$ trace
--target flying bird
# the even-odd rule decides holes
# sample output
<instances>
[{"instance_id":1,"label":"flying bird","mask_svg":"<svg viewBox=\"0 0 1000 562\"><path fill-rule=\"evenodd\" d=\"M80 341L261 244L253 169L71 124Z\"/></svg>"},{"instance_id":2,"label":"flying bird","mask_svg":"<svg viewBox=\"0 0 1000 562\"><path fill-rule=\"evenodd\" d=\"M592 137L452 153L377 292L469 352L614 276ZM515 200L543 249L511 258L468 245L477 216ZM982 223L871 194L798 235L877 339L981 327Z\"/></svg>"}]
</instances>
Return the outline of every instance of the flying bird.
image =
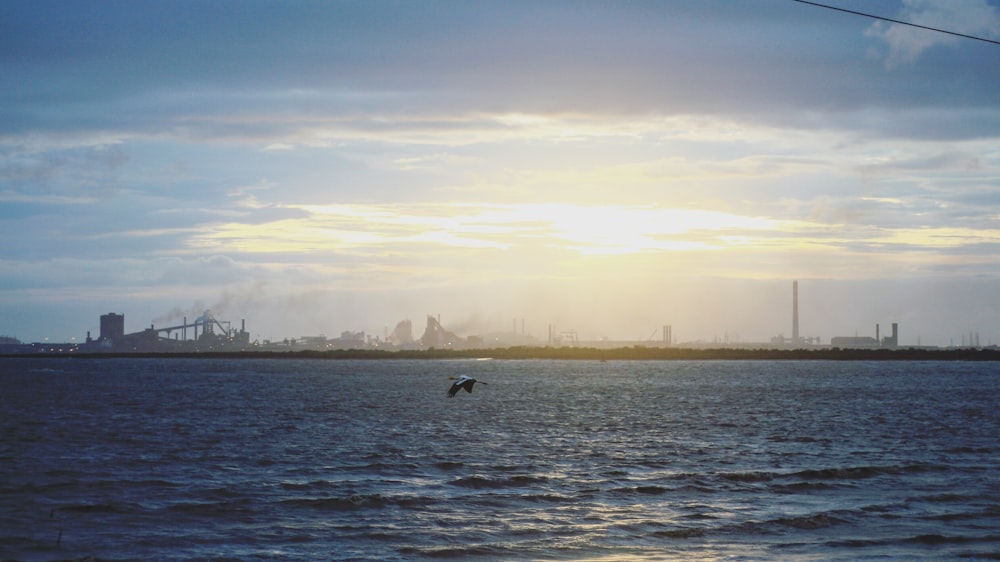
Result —
<instances>
[{"instance_id":1,"label":"flying bird","mask_svg":"<svg viewBox=\"0 0 1000 562\"><path fill-rule=\"evenodd\" d=\"M473 386L477 382L477 379L464 375L456 379L453 377L449 378L455 381L448 391L448 397L452 399L461 388L467 391L465 392L471 393ZM488 383L483 382L479 383L484 385Z\"/></svg>"}]
</instances>

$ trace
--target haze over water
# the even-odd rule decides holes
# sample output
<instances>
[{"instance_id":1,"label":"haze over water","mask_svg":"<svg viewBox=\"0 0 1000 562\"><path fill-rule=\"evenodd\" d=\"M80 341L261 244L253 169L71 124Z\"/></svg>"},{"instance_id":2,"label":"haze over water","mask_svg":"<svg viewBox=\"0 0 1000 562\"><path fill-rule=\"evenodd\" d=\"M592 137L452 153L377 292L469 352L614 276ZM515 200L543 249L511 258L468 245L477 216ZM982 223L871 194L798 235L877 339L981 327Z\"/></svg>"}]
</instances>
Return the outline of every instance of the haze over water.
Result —
<instances>
[{"instance_id":1,"label":"haze over water","mask_svg":"<svg viewBox=\"0 0 1000 562\"><path fill-rule=\"evenodd\" d=\"M93 557L102 560L150 559L331 560L570 560L610 558L662 560L897 560L996 559L1000 554L1000 460L1000 382L991 363L942 362L380 361L157 359L7 359L0 361L0 558L30 561ZM489 384L448 399L449 376L471 375Z\"/></svg>"}]
</instances>

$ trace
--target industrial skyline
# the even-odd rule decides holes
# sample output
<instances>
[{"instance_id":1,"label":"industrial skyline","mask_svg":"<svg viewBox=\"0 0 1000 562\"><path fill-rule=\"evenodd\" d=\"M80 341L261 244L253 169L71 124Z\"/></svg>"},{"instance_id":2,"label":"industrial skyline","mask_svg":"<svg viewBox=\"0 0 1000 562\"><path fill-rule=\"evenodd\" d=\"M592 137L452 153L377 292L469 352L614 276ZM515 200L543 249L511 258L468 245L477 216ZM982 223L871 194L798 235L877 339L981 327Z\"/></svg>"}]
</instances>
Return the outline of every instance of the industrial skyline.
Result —
<instances>
[{"instance_id":1,"label":"industrial skyline","mask_svg":"<svg viewBox=\"0 0 1000 562\"><path fill-rule=\"evenodd\" d=\"M674 337L674 325L664 324L644 339L626 340L580 338L576 330L561 330L549 323L546 337L542 339L526 332L526 318L513 318L511 331L460 334L448 329L438 316L427 314L424 333L416 338L410 318L397 322L391 332L386 326L381 334L344 330L339 337L328 337L324 334L286 337L277 340L253 338L243 318L236 329L230 320L219 319L208 309L189 321L188 316L181 316L180 323L156 326L155 321L139 331L126 332L124 313L108 313L100 315L100 330L95 338L88 330L85 339L78 341L74 338L66 342L22 342L8 335L0 338L0 349L8 352L40 350L99 352L193 352L218 351L360 349L366 348L395 349L448 349L499 348L512 346L585 347L643 346L652 347L740 347L760 349L816 349L820 348L879 349L956 347L953 339L947 346L926 345L919 339L915 342L900 341L899 322L891 322L891 335L881 336L881 323L874 324L874 335L834 335L825 343L821 337L801 335L799 329L799 283L796 279L791 286L791 339L780 333L766 340L744 339L726 332L709 340L680 340ZM994 347L990 338L983 345L979 332L969 332L967 341L963 333L959 347ZM160 319L173 320L175 315L170 314Z\"/></svg>"}]
</instances>

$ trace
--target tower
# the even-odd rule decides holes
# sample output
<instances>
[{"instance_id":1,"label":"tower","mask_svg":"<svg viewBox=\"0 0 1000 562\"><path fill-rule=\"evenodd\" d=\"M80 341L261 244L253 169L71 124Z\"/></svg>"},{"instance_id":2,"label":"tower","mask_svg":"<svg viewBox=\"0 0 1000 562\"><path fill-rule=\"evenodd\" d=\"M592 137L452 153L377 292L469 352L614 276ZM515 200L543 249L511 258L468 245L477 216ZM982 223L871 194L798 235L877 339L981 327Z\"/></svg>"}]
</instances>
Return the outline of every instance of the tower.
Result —
<instances>
[{"instance_id":1,"label":"tower","mask_svg":"<svg viewBox=\"0 0 1000 562\"><path fill-rule=\"evenodd\" d=\"M120 340L124 335L124 314L109 313L100 316L100 340L103 341L109 340L113 341Z\"/></svg>"},{"instance_id":2,"label":"tower","mask_svg":"<svg viewBox=\"0 0 1000 562\"><path fill-rule=\"evenodd\" d=\"M792 323L792 342L793 346L798 346L800 342L799 337L799 328L798 305L798 283L797 280L793 282L793 300Z\"/></svg>"}]
</instances>

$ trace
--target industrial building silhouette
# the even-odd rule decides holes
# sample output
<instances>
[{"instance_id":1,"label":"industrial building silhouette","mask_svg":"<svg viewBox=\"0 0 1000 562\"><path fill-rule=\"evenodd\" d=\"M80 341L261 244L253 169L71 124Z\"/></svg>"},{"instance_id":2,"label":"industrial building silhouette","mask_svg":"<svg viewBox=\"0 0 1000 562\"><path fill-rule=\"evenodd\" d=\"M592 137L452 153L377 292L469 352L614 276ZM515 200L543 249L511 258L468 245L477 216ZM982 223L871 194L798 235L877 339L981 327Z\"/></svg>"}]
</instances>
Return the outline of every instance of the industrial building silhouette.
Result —
<instances>
[{"instance_id":1,"label":"industrial building silhouette","mask_svg":"<svg viewBox=\"0 0 1000 562\"><path fill-rule=\"evenodd\" d=\"M126 333L124 314L111 312L100 316L99 333L95 340L88 330L85 343L43 343L23 344L14 337L0 336L0 354L56 352L112 353L146 352L159 353L186 352L286 351L378 348L388 350L501 348L507 346L546 347L591 347L605 349L624 346L703 349L728 348L791 350L814 350L829 348L872 350L900 348L899 323L891 322L891 334L882 337L879 323L875 325L875 336L833 336L825 346L818 337L803 336L800 329L799 282L792 282L791 317L791 339L779 334L766 343L756 342L704 341L678 342L672 324L662 324L662 338L654 339L652 335L646 341L581 341L574 330L558 332L550 323L548 340L537 340L524 332L524 318L520 319L520 333L516 318L512 333L498 332L482 335L461 336L445 328L438 316L427 315L423 336L415 339L411 320L400 321L390 333L387 327L383 338L362 332L344 331L339 338L328 338L323 335L271 341L252 341L243 319L236 329L227 321L218 319L207 309L190 323L185 316L179 324L162 327L152 325L138 332ZM969 335L969 346L979 348L978 334ZM967 347L963 336L962 348Z\"/></svg>"},{"instance_id":2,"label":"industrial building silhouette","mask_svg":"<svg viewBox=\"0 0 1000 562\"><path fill-rule=\"evenodd\" d=\"M241 321L241 328L237 330L224 324L230 323L217 320L209 311L205 312L191 323L184 318L182 324L157 329L154 324L139 332L125 334L125 321L124 314L112 313L101 315L99 337L95 340L88 331L86 342L80 346L79 351L144 352L227 351L251 350L249 334L245 328L245 321ZM190 328L192 337L188 338Z\"/></svg>"}]
</instances>

